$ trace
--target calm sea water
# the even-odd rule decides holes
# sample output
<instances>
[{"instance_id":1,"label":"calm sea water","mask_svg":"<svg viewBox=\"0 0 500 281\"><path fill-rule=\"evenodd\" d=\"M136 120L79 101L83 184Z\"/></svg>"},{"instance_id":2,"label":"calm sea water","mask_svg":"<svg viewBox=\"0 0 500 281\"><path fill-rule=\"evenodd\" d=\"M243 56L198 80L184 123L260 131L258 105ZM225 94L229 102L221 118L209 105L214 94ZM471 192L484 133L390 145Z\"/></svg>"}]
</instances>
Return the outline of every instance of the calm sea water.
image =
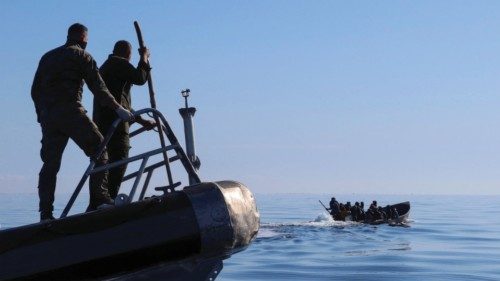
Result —
<instances>
[{"instance_id":1,"label":"calm sea water","mask_svg":"<svg viewBox=\"0 0 500 281\"><path fill-rule=\"evenodd\" d=\"M329 195L294 194L290 195L256 195L261 217L261 228L257 240L245 251L237 254L224 262L224 269L217 280L226 281L261 280L500 280L500 196L380 196L358 195L336 196L339 201L363 201L367 204L375 199L382 205L407 201L411 201L410 227L371 226L354 223L333 222L317 201L329 202ZM0 224L3 229L37 221L36 195L2 195L0 197ZM56 205L59 210L64 206Z\"/></svg>"},{"instance_id":2,"label":"calm sea water","mask_svg":"<svg viewBox=\"0 0 500 281\"><path fill-rule=\"evenodd\" d=\"M339 201L364 201L365 205L375 199L382 205L407 201L411 201L411 210L409 227L391 227L386 225L372 226L349 223L333 222L326 214L317 200L329 203L329 196L303 194L305 195L275 195L257 196L261 217L261 229L257 240L245 251L227 260L219 280L226 281L261 280L500 280L500 197L458 196L374 196L361 195L336 196Z\"/></svg>"}]
</instances>

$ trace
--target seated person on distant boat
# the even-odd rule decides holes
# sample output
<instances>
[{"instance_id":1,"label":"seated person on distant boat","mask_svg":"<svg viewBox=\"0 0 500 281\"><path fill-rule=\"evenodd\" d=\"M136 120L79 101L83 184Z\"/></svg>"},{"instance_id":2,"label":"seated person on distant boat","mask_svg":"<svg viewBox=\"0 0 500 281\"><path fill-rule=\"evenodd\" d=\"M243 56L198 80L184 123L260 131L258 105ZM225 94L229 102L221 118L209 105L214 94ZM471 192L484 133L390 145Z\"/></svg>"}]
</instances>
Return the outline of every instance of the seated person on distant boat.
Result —
<instances>
[{"instance_id":1,"label":"seated person on distant boat","mask_svg":"<svg viewBox=\"0 0 500 281\"><path fill-rule=\"evenodd\" d=\"M380 219L385 220L387 219L387 215L385 211L384 211L382 207L379 206L377 210L378 210L379 216Z\"/></svg>"},{"instance_id":2,"label":"seated person on distant boat","mask_svg":"<svg viewBox=\"0 0 500 281\"><path fill-rule=\"evenodd\" d=\"M349 212L350 210L352 206L351 207L351 202L349 201L347 201L345 205L345 207Z\"/></svg>"},{"instance_id":3,"label":"seated person on distant boat","mask_svg":"<svg viewBox=\"0 0 500 281\"><path fill-rule=\"evenodd\" d=\"M370 222L374 221L374 213L373 209L368 209L365 214L365 216L364 221L369 223Z\"/></svg>"},{"instance_id":4,"label":"seated person on distant boat","mask_svg":"<svg viewBox=\"0 0 500 281\"><path fill-rule=\"evenodd\" d=\"M351 215L351 219L352 221L356 221L356 217L357 213L356 207L357 206L353 205L351 206L350 206L348 210L349 210L349 212ZM346 202L349 203L350 205L350 202Z\"/></svg>"},{"instance_id":5,"label":"seated person on distant boat","mask_svg":"<svg viewBox=\"0 0 500 281\"><path fill-rule=\"evenodd\" d=\"M397 220L399 219L399 215L398 210L394 207L393 206L392 217L392 218Z\"/></svg>"},{"instance_id":6,"label":"seated person on distant boat","mask_svg":"<svg viewBox=\"0 0 500 281\"><path fill-rule=\"evenodd\" d=\"M357 217L357 210L355 205L352 205L349 210L349 211L351 215L351 219L352 221L356 221Z\"/></svg>"},{"instance_id":7,"label":"seated person on distant boat","mask_svg":"<svg viewBox=\"0 0 500 281\"><path fill-rule=\"evenodd\" d=\"M372 222L380 219L381 217L381 215L377 207L376 206L376 201L373 201L375 202L371 204L369 209L367 210L366 215L365 221L368 222Z\"/></svg>"},{"instance_id":8,"label":"seated person on distant boat","mask_svg":"<svg viewBox=\"0 0 500 281\"><path fill-rule=\"evenodd\" d=\"M335 216L339 214L340 212L340 207L338 202L335 197L332 197L329 203L330 208L326 210L329 210L331 215L335 218Z\"/></svg>"},{"instance_id":9,"label":"seated person on distant boat","mask_svg":"<svg viewBox=\"0 0 500 281\"><path fill-rule=\"evenodd\" d=\"M399 215L397 209L391 205L387 205L384 209L384 211L386 211L388 221L390 219L396 219L396 221L399 217Z\"/></svg>"},{"instance_id":10,"label":"seated person on distant boat","mask_svg":"<svg viewBox=\"0 0 500 281\"><path fill-rule=\"evenodd\" d=\"M360 221L364 220L365 214L365 213L359 202L355 202L355 204L351 210L351 215L353 219L353 221Z\"/></svg>"},{"instance_id":11,"label":"seated person on distant boat","mask_svg":"<svg viewBox=\"0 0 500 281\"><path fill-rule=\"evenodd\" d=\"M345 221L345 218L349 215L349 211L344 204L340 203L340 213L336 216L338 217L334 217L335 220L338 220Z\"/></svg>"},{"instance_id":12,"label":"seated person on distant boat","mask_svg":"<svg viewBox=\"0 0 500 281\"><path fill-rule=\"evenodd\" d=\"M349 201L347 201L346 204L344 204L345 213L344 220L348 217L346 216L350 216L351 214L351 207L352 209L351 202ZM352 216L351 219L352 221Z\"/></svg>"},{"instance_id":13,"label":"seated person on distant boat","mask_svg":"<svg viewBox=\"0 0 500 281\"><path fill-rule=\"evenodd\" d=\"M382 208L385 213L387 217L387 219L390 219L392 216L392 210L391 205L386 205L386 206Z\"/></svg>"},{"instance_id":14,"label":"seated person on distant boat","mask_svg":"<svg viewBox=\"0 0 500 281\"><path fill-rule=\"evenodd\" d=\"M365 202L360 202L359 207L359 214L358 221L361 221L365 219L364 203Z\"/></svg>"}]
</instances>

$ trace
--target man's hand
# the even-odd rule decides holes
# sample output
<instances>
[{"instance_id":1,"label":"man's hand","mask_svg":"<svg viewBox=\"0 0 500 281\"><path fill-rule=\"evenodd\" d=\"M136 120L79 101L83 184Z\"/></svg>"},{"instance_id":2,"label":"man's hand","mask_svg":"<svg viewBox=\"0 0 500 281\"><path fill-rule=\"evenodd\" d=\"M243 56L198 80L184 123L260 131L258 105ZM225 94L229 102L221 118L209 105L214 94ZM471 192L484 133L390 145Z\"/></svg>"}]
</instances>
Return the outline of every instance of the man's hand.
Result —
<instances>
[{"instance_id":1,"label":"man's hand","mask_svg":"<svg viewBox=\"0 0 500 281\"><path fill-rule=\"evenodd\" d=\"M156 127L156 122L153 120L148 120L140 118L142 119L136 121L143 126L146 130L150 130Z\"/></svg>"},{"instance_id":2,"label":"man's hand","mask_svg":"<svg viewBox=\"0 0 500 281\"><path fill-rule=\"evenodd\" d=\"M150 58L150 53L148 48L144 47L143 48L139 48L138 51L139 51L140 59L145 62L148 62L149 56Z\"/></svg>"},{"instance_id":3,"label":"man's hand","mask_svg":"<svg viewBox=\"0 0 500 281\"><path fill-rule=\"evenodd\" d=\"M119 106L115 111L119 117L121 119L124 121L132 121L134 120L134 116L132 113L121 106Z\"/></svg>"}]
</instances>

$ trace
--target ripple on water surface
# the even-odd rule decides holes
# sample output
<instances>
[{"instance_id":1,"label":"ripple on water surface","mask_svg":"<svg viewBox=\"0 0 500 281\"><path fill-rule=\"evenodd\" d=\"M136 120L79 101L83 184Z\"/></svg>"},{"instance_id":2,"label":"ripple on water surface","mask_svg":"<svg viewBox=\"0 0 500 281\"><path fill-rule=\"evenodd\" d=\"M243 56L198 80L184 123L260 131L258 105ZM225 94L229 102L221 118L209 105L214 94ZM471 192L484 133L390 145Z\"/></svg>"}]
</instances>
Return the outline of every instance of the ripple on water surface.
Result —
<instances>
[{"instance_id":1,"label":"ripple on water surface","mask_svg":"<svg viewBox=\"0 0 500 281\"><path fill-rule=\"evenodd\" d=\"M282 195L279 200L275 198L257 199L261 213L261 230L254 244L246 251L234 256L225 262L225 267L220 276L220 280L420 280L500 280L500 271L496 263L500 258L500 228L493 218L483 214L499 213L500 197L479 197L469 200L464 197L450 197L412 196L412 206L409 227L392 227L385 225L372 226L351 222L335 222L325 213L316 208L318 196L312 195L301 195L301 201L293 196ZM409 199L389 197L377 199L381 205L405 201ZM455 206L459 204L461 209L460 214L446 206ZM295 214L290 217L284 209ZM356 201L353 197L344 200Z\"/></svg>"}]
</instances>

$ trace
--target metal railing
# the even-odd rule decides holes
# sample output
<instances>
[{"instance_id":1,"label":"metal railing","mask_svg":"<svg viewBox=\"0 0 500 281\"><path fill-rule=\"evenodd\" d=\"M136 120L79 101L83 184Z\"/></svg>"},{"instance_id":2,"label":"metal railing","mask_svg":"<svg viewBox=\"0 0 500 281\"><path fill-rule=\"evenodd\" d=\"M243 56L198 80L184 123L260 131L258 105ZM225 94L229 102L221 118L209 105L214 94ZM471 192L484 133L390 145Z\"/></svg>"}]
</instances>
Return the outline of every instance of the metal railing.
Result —
<instances>
[{"instance_id":1,"label":"metal railing","mask_svg":"<svg viewBox=\"0 0 500 281\"><path fill-rule=\"evenodd\" d=\"M120 118L114 121L111 127L108 131L96 154L90 158L90 163L78 184L70 199L62 213L61 218L66 217L83 187L89 176L95 173L106 171L116 167L122 166L132 162L142 160L138 170L125 176L122 182L135 178L135 180L128 196L127 203L131 203L141 180L143 174L147 173L145 181L138 199L139 200L143 199L154 171L158 168L165 166L168 173L170 170L170 163L177 160L180 160L189 177L195 178L196 183L200 183L200 179L195 169L177 139L171 128L163 115L158 110L151 108L146 108L134 112L134 117L150 113L155 120L159 120L161 124L156 124L160 134L165 134L171 145L165 145L161 144L161 147L147 152L118 161L101 166L95 167L96 163L96 159L100 158L116 129L122 121ZM170 175L168 178L168 185L154 189L166 192L170 192L182 184L180 182L174 183ZM161 153L164 160L147 167L148 158ZM129 134L131 138L140 134L146 131L142 126L141 128ZM170 158L166 155L169 150L174 150L177 154Z\"/></svg>"}]
</instances>

